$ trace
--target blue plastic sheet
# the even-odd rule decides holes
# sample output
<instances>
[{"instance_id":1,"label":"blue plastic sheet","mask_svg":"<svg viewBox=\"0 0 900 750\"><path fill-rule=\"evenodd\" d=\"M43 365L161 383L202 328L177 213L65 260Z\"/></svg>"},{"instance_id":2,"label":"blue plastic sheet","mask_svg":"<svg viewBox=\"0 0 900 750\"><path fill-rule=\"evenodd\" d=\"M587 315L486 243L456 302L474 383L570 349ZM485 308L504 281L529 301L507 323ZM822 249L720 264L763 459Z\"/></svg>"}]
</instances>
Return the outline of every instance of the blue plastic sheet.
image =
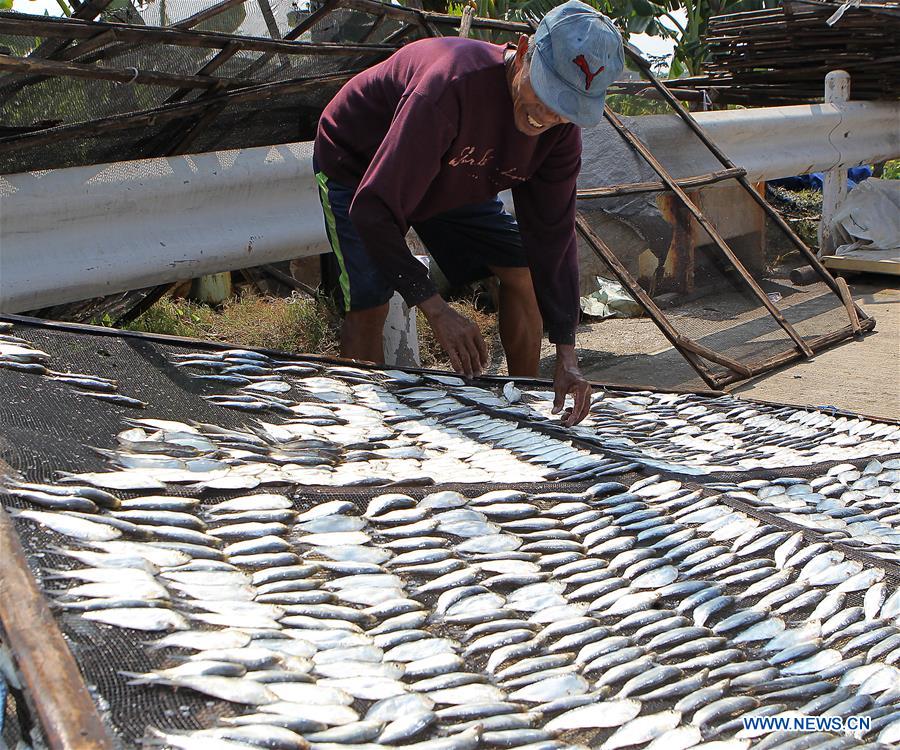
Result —
<instances>
[{"instance_id":1,"label":"blue plastic sheet","mask_svg":"<svg viewBox=\"0 0 900 750\"><path fill-rule=\"evenodd\" d=\"M792 190L801 190L810 189L821 191L823 186L824 178L824 173L820 172L768 181L768 184ZM872 176L873 172L871 166L865 165L847 169L847 182L848 190L853 189L859 183Z\"/></svg>"}]
</instances>

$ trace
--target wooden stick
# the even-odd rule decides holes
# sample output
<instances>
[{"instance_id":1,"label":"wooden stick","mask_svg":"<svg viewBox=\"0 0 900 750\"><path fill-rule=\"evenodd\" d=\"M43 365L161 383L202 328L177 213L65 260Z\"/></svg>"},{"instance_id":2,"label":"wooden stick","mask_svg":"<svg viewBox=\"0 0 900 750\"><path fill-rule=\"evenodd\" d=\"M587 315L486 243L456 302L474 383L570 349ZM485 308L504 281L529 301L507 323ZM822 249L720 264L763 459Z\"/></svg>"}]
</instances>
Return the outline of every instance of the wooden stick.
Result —
<instances>
[{"instance_id":1,"label":"wooden stick","mask_svg":"<svg viewBox=\"0 0 900 750\"><path fill-rule=\"evenodd\" d=\"M808 357L812 357L812 351L793 327L784 317L736 256L715 227L675 181L668 172L643 143L629 130L624 125L610 108L605 106L604 116L657 173L666 185L679 199L726 257L757 298L792 339L800 351Z\"/></svg>"},{"instance_id":2,"label":"wooden stick","mask_svg":"<svg viewBox=\"0 0 900 750\"><path fill-rule=\"evenodd\" d=\"M292 276L283 272L271 264L266 264L262 266L263 270L275 279L286 285L291 287L296 290L302 291L314 299L318 299L318 294L317 290L299 281Z\"/></svg>"},{"instance_id":3,"label":"wooden stick","mask_svg":"<svg viewBox=\"0 0 900 750\"><path fill-rule=\"evenodd\" d=\"M267 0L256 0L262 14L271 38L274 39L281 39L281 34L272 10Z\"/></svg>"},{"instance_id":4,"label":"wooden stick","mask_svg":"<svg viewBox=\"0 0 900 750\"><path fill-rule=\"evenodd\" d=\"M369 41L384 24L387 18L385 15L378 16L364 35L360 42L364 43Z\"/></svg>"},{"instance_id":5,"label":"wooden stick","mask_svg":"<svg viewBox=\"0 0 900 750\"><path fill-rule=\"evenodd\" d=\"M857 314L856 306L854 302L850 291L846 281L843 277L839 276L835 279L840 292L840 296L846 309L855 335L860 335L862 331L859 318Z\"/></svg>"},{"instance_id":6,"label":"wooden stick","mask_svg":"<svg viewBox=\"0 0 900 750\"><path fill-rule=\"evenodd\" d=\"M0 616L5 638L11 649L38 715L45 736L52 750L113 750L113 744L101 720L76 663L44 599L28 569L24 552L9 515L0 507Z\"/></svg>"},{"instance_id":7,"label":"wooden stick","mask_svg":"<svg viewBox=\"0 0 900 750\"><path fill-rule=\"evenodd\" d=\"M680 346L713 362L721 365L747 378L751 377L752 373L750 368L735 360L711 349L691 339L679 334L678 339Z\"/></svg>"},{"instance_id":8,"label":"wooden stick","mask_svg":"<svg viewBox=\"0 0 900 750\"><path fill-rule=\"evenodd\" d=\"M241 48L240 43L236 41L231 44L220 51L199 70L196 74L198 76L208 76L222 65L233 57ZM179 101L191 91L191 89L185 88L181 88L169 96L163 103L167 104ZM216 89L210 89L211 92Z\"/></svg>"},{"instance_id":9,"label":"wooden stick","mask_svg":"<svg viewBox=\"0 0 900 750\"><path fill-rule=\"evenodd\" d=\"M177 283L166 283L153 287L140 289L133 292L147 292L135 302L131 300L127 300L128 308L121 312L113 323L112 328L113 329L126 325L135 320L142 314L148 310L178 284Z\"/></svg>"},{"instance_id":10,"label":"wooden stick","mask_svg":"<svg viewBox=\"0 0 900 750\"><path fill-rule=\"evenodd\" d=\"M173 28L186 29L192 28L209 19L214 17L235 6L243 4L247 0L222 0L222 1L196 13L189 17L172 25Z\"/></svg>"},{"instance_id":11,"label":"wooden stick","mask_svg":"<svg viewBox=\"0 0 900 750\"><path fill-rule=\"evenodd\" d=\"M188 152L191 145L202 133L212 121L218 117L227 105L227 101L219 100L205 111L198 121L188 128L178 141L166 155L171 156L181 155Z\"/></svg>"},{"instance_id":12,"label":"wooden stick","mask_svg":"<svg viewBox=\"0 0 900 750\"><path fill-rule=\"evenodd\" d=\"M133 83L182 88L210 88L220 83L237 84L241 81L233 80L214 79L207 77L188 75L177 75L153 71L125 70L118 70L69 62L21 58L0 54L0 69L20 73L82 78L93 80L107 80L125 84Z\"/></svg>"},{"instance_id":13,"label":"wooden stick","mask_svg":"<svg viewBox=\"0 0 900 750\"><path fill-rule=\"evenodd\" d=\"M575 221L577 229L597 256L605 263L634 298L640 303L663 334L691 365L710 387L716 388L717 379L714 373L691 351L682 347L679 342L683 337L671 324L649 295L642 288L609 247L593 229L588 221L581 212L576 211Z\"/></svg>"},{"instance_id":14,"label":"wooden stick","mask_svg":"<svg viewBox=\"0 0 900 750\"><path fill-rule=\"evenodd\" d=\"M608 197L647 192L663 192L668 190L667 186L661 181L650 181L638 183L626 183L618 185L578 190L576 196L580 199L587 199ZM735 168L674 180L681 188L693 188L716 183L724 180L733 179L746 174L746 170L739 168Z\"/></svg>"},{"instance_id":15,"label":"wooden stick","mask_svg":"<svg viewBox=\"0 0 900 750\"><path fill-rule=\"evenodd\" d=\"M332 12L338 4L338 0L326 0L323 5L311 14L286 34L284 40L295 40L308 31L320 21L332 13Z\"/></svg>"}]
</instances>

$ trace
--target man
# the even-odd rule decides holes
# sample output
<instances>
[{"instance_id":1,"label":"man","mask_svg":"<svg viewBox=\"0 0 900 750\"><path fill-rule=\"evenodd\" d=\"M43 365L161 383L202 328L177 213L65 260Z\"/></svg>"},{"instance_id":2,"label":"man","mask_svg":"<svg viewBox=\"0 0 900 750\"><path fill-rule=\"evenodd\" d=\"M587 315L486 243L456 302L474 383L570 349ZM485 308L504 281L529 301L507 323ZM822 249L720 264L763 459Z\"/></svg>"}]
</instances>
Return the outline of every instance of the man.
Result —
<instances>
[{"instance_id":1,"label":"man","mask_svg":"<svg viewBox=\"0 0 900 750\"><path fill-rule=\"evenodd\" d=\"M415 41L349 81L324 110L316 136L314 161L329 237L338 265L346 315L341 338L342 356L383 362L382 333L390 297L396 289L410 306L419 305L457 373L480 374L488 363L488 351L475 323L454 311L437 293L423 265L412 256L403 238L412 225L448 279L458 284L495 274L500 283L499 326L510 375L536 376L543 325L556 349L554 414L562 410L567 394L574 397L573 409L563 417L569 426L583 420L590 407L590 387L579 371L574 343L579 310L577 251L574 225L576 180L581 160L580 126L593 126L601 120L606 89L625 67L621 37L609 19L578 0L571 0L548 13L532 38L522 35L514 48L459 37ZM518 220L505 213L496 195L510 187Z\"/></svg>"}]
</instances>

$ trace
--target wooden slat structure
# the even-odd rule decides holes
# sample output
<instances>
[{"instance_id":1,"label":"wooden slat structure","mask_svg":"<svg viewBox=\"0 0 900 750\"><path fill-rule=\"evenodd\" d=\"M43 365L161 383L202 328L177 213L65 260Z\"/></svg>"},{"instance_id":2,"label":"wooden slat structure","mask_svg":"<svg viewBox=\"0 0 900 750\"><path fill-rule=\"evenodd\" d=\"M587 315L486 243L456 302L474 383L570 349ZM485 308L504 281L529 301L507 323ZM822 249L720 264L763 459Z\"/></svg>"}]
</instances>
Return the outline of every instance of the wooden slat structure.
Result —
<instances>
[{"instance_id":1,"label":"wooden slat structure","mask_svg":"<svg viewBox=\"0 0 900 750\"><path fill-rule=\"evenodd\" d=\"M717 388L758 375L798 359L811 357L818 351L851 337L873 329L876 322L854 304L847 291L828 271L813 252L782 217L751 184L744 171L736 166L707 135L674 94L656 78L649 65L634 48L626 44L626 54L663 99L721 164L724 170L677 181L642 142L630 131L608 105L603 115L615 130L658 175L664 189L671 192L680 204L700 225L729 265L749 288L762 306L791 339L794 347L760 361L741 362L680 332L618 259L613 251L591 227L586 218L579 213L576 222L578 232L634 298L638 300L663 333L710 387ZM686 184L704 185L734 179L763 210L765 214L807 260L816 276L828 286L845 310L848 323L846 327L815 337L801 336L776 305L772 302L711 222L705 217L693 198L685 192ZM596 197L593 190L579 191L579 199ZM725 373L715 372L709 367L708 361L727 369ZM645 191L648 183L644 183L640 191ZM626 192L613 192L618 196Z\"/></svg>"},{"instance_id":2,"label":"wooden slat structure","mask_svg":"<svg viewBox=\"0 0 900 750\"><path fill-rule=\"evenodd\" d=\"M897 99L900 95L900 6L897 2L866 2L849 6L837 20L827 23L843 5L835 0L786 0L781 7L717 16L710 19L707 40L709 55L703 75L671 82L678 87L711 89L719 102L752 105L777 105L822 101L822 80L830 70L845 69L851 76L854 100Z\"/></svg>"},{"instance_id":3,"label":"wooden slat structure","mask_svg":"<svg viewBox=\"0 0 900 750\"><path fill-rule=\"evenodd\" d=\"M829 255L821 259L824 265L829 269L842 271L876 273L896 276L900 276L900 252L893 250L871 250L861 249L848 252L842 255Z\"/></svg>"}]
</instances>

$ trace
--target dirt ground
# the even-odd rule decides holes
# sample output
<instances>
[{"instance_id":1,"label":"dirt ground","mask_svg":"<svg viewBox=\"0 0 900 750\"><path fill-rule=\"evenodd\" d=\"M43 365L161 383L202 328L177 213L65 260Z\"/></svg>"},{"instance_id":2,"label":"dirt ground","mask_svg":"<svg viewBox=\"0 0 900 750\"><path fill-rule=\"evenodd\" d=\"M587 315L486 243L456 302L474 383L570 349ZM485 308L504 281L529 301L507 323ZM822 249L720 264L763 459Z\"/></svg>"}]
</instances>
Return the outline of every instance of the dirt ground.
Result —
<instances>
[{"instance_id":1,"label":"dirt ground","mask_svg":"<svg viewBox=\"0 0 900 750\"><path fill-rule=\"evenodd\" d=\"M870 275L848 279L855 300L867 314L876 318L876 329L861 340L851 340L817 355L811 360L799 362L745 383L727 387L729 391L750 398L803 405L831 406L866 415L900 418L900 278ZM645 318L595 321L579 327L578 348L583 371L593 380L614 384L649 384L657 387L702 389L707 387L679 353L673 349L651 320ZM675 326L693 338L738 358L762 359L790 347L789 341L755 302L752 307L738 294L709 295L685 306L667 311ZM847 321L823 286L796 288L786 280L769 280L762 285L766 292L782 295L778 305L802 335L818 335L845 325ZM542 353L542 375L552 377L553 349L546 341Z\"/></svg>"}]
</instances>

